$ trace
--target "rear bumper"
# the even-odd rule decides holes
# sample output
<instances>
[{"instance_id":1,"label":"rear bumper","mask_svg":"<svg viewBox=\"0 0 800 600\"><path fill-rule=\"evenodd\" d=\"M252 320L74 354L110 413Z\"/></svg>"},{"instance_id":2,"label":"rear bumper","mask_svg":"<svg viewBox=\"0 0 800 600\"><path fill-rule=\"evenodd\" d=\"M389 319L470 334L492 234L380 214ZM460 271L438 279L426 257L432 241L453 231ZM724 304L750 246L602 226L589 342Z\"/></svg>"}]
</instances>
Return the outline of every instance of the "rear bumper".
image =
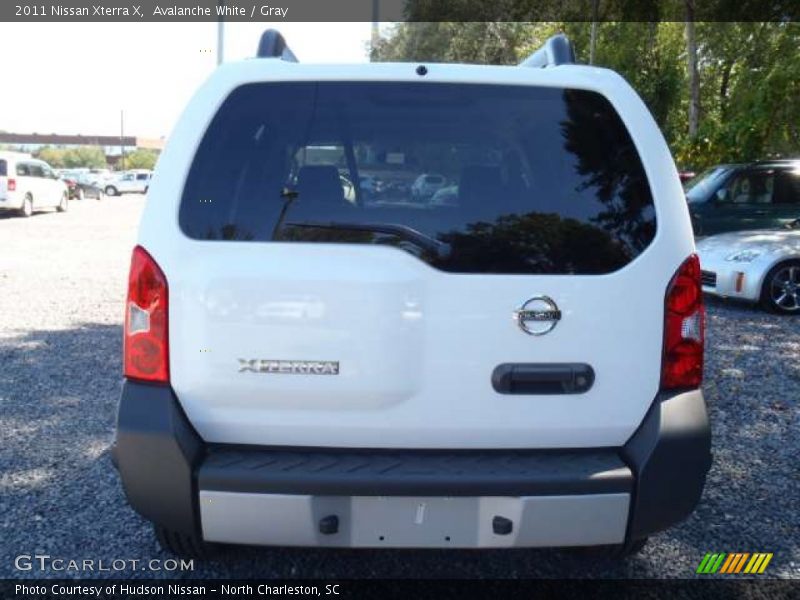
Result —
<instances>
[{"instance_id":1,"label":"rear bumper","mask_svg":"<svg viewBox=\"0 0 800 600\"><path fill-rule=\"evenodd\" d=\"M698 390L656 399L639 429L624 447L574 450L459 451L365 450L238 447L205 444L187 421L170 387L125 382L119 411L116 453L121 478L130 504L146 518L174 530L201 533L207 541L254 544L352 546L475 547L597 545L629 542L666 528L690 515L699 500L710 463L710 435L703 396Z\"/></svg>"},{"instance_id":2,"label":"rear bumper","mask_svg":"<svg viewBox=\"0 0 800 600\"><path fill-rule=\"evenodd\" d=\"M23 196L18 193L12 192L6 192L6 196L0 196L0 210L19 210L22 206L23 200Z\"/></svg>"}]
</instances>

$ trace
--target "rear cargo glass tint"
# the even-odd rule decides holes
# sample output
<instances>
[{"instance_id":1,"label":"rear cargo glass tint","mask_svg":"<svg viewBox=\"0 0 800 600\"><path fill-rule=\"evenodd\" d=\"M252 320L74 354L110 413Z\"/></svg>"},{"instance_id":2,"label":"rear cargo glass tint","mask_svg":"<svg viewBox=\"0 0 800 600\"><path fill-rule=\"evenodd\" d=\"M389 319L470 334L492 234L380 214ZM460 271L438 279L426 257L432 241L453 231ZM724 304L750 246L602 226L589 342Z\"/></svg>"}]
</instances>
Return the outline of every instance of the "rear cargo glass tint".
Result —
<instances>
[{"instance_id":1,"label":"rear cargo glass tint","mask_svg":"<svg viewBox=\"0 0 800 600\"><path fill-rule=\"evenodd\" d=\"M649 185L636 149L618 114L603 96L590 91L522 86L393 83L302 82L251 84L238 88L226 99L205 133L187 177L179 213L180 226L188 237L203 240L300 242L394 245L445 271L471 273L609 273L629 263L655 236L655 213Z\"/></svg>"},{"instance_id":2,"label":"rear cargo glass tint","mask_svg":"<svg viewBox=\"0 0 800 600\"><path fill-rule=\"evenodd\" d=\"M7 164L5 160L0 160L0 176L7 176Z\"/></svg>"}]
</instances>

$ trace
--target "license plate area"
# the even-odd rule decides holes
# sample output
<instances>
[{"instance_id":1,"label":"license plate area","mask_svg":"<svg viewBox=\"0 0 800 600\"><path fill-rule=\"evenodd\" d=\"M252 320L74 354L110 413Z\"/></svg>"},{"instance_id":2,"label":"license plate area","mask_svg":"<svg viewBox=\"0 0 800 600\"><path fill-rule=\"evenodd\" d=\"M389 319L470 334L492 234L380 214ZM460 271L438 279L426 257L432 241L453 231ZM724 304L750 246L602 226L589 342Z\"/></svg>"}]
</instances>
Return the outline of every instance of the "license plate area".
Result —
<instances>
[{"instance_id":1,"label":"license plate area","mask_svg":"<svg viewBox=\"0 0 800 600\"><path fill-rule=\"evenodd\" d=\"M463 497L371 497L352 497L352 512L358 517L352 521L352 543L357 546L423 547L428 546L474 546L478 538L478 525L480 521L480 498Z\"/></svg>"},{"instance_id":2,"label":"license plate area","mask_svg":"<svg viewBox=\"0 0 800 600\"><path fill-rule=\"evenodd\" d=\"M627 493L550 496L505 497L324 496L231 492L200 490L200 503L202 530L205 540L212 542L288 546L397 547L439 548L571 546L621 543L624 539L630 498ZM511 527L495 531L495 517L511 521ZM333 528L322 528L324 522L336 524Z\"/></svg>"}]
</instances>

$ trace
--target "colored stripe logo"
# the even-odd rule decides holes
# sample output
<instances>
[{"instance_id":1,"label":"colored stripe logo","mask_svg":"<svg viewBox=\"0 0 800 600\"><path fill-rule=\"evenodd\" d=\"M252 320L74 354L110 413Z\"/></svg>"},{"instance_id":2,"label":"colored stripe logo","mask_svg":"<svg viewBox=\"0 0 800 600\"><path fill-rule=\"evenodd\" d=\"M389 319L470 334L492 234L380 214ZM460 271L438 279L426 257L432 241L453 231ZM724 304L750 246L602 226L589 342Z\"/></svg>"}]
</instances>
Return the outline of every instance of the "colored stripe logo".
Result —
<instances>
[{"instance_id":1,"label":"colored stripe logo","mask_svg":"<svg viewBox=\"0 0 800 600\"><path fill-rule=\"evenodd\" d=\"M773 553L707 553L702 560L697 568L696 573L701 574L762 574L773 557Z\"/></svg>"}]
</instances>

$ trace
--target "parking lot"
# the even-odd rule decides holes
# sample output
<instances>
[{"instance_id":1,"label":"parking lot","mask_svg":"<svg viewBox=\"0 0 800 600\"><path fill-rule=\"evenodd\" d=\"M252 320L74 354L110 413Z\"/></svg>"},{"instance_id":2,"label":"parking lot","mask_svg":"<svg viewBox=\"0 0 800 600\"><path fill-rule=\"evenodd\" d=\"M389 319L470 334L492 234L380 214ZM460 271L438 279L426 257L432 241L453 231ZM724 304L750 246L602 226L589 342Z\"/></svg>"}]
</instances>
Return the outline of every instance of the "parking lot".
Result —
<instances>
[{"instance_id":1,"label":"parking lot","mask_svg":"<svg viewBox=\"0 0 800 600\"><path fill-rule=\"evenodd\" d=\"M0 573L0 577L42 576L36 571L16 571L13 558L21 554L44 554L69 560L164 559L147 524L128 507L109 457L121 378L121 330L128 263L144 198L140 194L71 203L69 213L39 213L28 219L0 214ZM749 307L709 301L705 388L713 425L714 463L701 504L688 521L654 538L641 554L620 563L551 550L482 551L379 551L236 548L186 573L140 571L104 572L97 576L164 577L492 577L691 577L705 552L774 552L767 574L774 577L800 577L800 529L798 461L800 446L798 439L800 382L800 318L773 316ZM88 573L49 572L51 576L92 576Z\"/></svg>"}]
</instances>

